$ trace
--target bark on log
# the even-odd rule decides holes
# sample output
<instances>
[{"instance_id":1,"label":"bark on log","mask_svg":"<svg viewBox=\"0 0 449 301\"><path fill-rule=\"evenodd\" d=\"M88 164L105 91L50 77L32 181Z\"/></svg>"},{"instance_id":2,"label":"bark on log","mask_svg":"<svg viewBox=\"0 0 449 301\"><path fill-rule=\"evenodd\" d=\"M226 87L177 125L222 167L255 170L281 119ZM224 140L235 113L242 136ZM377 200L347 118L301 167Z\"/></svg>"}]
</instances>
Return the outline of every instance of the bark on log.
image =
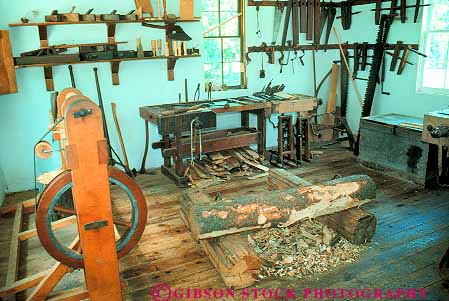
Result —
<instances>
[{"instance_id":1,"label":"bark on log","mask_svg":"<svg viewBox=\"0 0 449 301\"><path fill-rule=\"evenodd\" d=\"M374 235L376 230L377 220L374 215L360 208L354 208L337 213L319 217L318 220L319 221L340 234L350 242L354 244L364 244L370 241Z\"/></svg>"},{"instance_id":2,"label":"bark on log","mask_svg":"<svg viewBox=\"0 0 449 301\"><path fill-rule=\"evenodd\" d=\"M280 226L287 226L304 219L316 217L333 213L362 205L376 196L376 185L370 177L363 175L357 175L327 182L321 185L298 188L291 188L286 190L267 192L239 197L232 200L226 200L215 202L207 195L197 192L186 191L184 197L187 201L184 211L187 215L188 222L193 235L197 239L203 239L267 227ZM197 203L198 198L203 201Z\"/></svg>"},{"instance_id":3,"label":"bark on log","mask_svg":"<svg viewBox=\"0 0 449 301\"><path fill-rule=\"evenodd\" d=\"M358 208L352 208L347 210L328 215L322 216L317 219L319 221L340 234L349 241L354 244L363 244L371 240L374 235L376 230L377 220L375 216L364 209ZM275 190L280 189L284 189L292 187L303 187L312 185L311 183L282 169L271 169L268 180L269 188Z\"/></svg>"}]
</instances>

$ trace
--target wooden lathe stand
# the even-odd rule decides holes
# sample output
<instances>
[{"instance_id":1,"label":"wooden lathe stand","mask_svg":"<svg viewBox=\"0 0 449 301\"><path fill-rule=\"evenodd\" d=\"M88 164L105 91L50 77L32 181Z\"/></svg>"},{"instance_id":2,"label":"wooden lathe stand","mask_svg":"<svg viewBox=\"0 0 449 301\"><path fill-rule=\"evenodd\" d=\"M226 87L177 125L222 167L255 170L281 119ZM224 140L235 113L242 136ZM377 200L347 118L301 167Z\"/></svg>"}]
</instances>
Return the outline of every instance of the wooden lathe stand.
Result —
<instances>
[{"instance_id":1,"label":"wooden lathe stand","mask_svg":"<svg viewBox=\"0 0 449 301\"><path fill-rule=\"evenodd\" d=\"M41 194L37 204L19 203L16 208L10 255L7 286L0 289L0 297L14 298L17 293L35 287L26 300L31 301L51 300L56 301L68 300L115 301L122 300L121 283L119 273L119 258L127 254L138 242L145 228L147 217L147 208L145 198L139 186L123 172L108 165L108 149L103 128L103 119L101 109L93 102L75 89L66 89L61 92L58 101L59 116L64 118L63 126L58 126L54 131L61 135L60 143L64 146L62 157L63 171L52 179ZM21 280L17 279L19 260L20 242L37 235L42 245L50 255L58 261L51 269ZM110 182L121 188L129 197L132 211L130 221L118 220L113 216L110 189ZM65 275L75 269L83 269L87 289L81 288L57 293L50 296L51 292ZM54 235L54 230L65 227L77 223L77 235L70 245L65 245ZM37 229L21 232L22 214L32 213L37 206L35 220ZM74 208L62 207L60 197L71 190L73 198ZM64 213L67 217L55 220L56 213ZM117 232L118 227L125 229L122 233Z\"/></svg>"}]
</instances>

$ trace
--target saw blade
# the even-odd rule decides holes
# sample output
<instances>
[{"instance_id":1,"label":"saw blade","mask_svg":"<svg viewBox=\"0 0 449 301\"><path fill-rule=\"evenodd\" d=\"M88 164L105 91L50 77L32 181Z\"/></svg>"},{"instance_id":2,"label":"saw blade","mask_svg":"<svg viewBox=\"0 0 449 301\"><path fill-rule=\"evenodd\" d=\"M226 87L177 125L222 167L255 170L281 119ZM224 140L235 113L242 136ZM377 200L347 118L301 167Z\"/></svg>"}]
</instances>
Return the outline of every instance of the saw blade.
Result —
<instances>
[{"instance_id":1,"label":"saw blade","mask_svg":"<svg viewBox=\"0 0 449 301\"><path fill-rule=\"evenodd\" d=\"M274 13L273 30L272 45L276 45L278 38L284 10L284 7L282 6L276 6L275 9Z\"/></svg>"},{"instance_id":2,"label":"saw blade","mask_svg":"<svg viewBox=\"0 0 449 301\"><path fill-rule=\"evenodd\" d=\"M384 47L387 40L393 17L392 16L382 15L379 29L375 46L373 53L372 62L370 73L368 80L362 112L362 117L370 116L375 94L378 79L384 53Z\"/></svg>"},{"instance_id":3,"label":"saw blade","mask_svg":"<svg viewBox=\"0 0 449 301\"><path fill-rule=\"evenodd\" d=\"M342 117L346 117L347 113L348 93L349 89L349 74L347 69L343 64L344 59L343 58L342 54L340 54L342 65L340 69L340 90L341 110L341 115ZM347 50L345 50L345 56L347 57L348 55Z\"/></svg>"}]
</instances>

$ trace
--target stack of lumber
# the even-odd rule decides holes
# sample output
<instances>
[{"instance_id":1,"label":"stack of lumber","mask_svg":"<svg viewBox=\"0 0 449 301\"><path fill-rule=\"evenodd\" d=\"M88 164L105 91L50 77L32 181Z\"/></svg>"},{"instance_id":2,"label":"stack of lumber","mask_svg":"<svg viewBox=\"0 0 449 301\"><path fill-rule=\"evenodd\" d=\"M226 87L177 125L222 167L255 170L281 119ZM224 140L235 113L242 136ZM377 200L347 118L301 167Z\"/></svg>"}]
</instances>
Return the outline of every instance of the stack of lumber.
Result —
<instances>
[{"instance_id":1,"label":"stack of lumber","mask_svg":"<svg viewBox=\"0 0 449 301\"><path fill-rule=\"evenodd\" d=\"M243 177L251 179L252 178L266 176L269 168L261 164L263 162L263 158L255 151L249 148L238 148L219 152L210 153L203 157L201 160L189 161L189 166L186 171L186 176L190 179L191 186L198 187L204 187L213 182L228 180L234 177Z\"/></svg>"},{"instance_id":2,"label":"stack of lumber","mask_svg":"<svg viewBox=\"0 0 449 301\"><path fill-rule=\"evenodd\" d=\"M348 216L348 212L372 199L376 197L376 185L368 176L360 175L334 180L318 185L313 185L283 170L270 170L268 178L265 184L276 190L272 191L264 190L259 193L241 193L244 195L231 197L226 195L226 189L220 191L220 185L203 189L190 189L184 192L181 199L181 216L195 239L199 241L202 247L228 286L241 288L253 285L264 266L261 262L266 262L266 258L259 254L254 246L254 240L248 239L248 234L253 235L251 231L267 231L276 230L271 228L277 226L283 227L282 232L287 226L302 227L296 222L303 222L312 218L316 218L320 221L325 218L334 221L325 224L327 236L322 242L328 245L335 243L335 235L328 235L332 233L345 237L351 237L348 229L354 230L360 242L368 242L374 233L375 225L375 218L367 213L372 219L346 219L339 216ZM245 184L254 185L253 181L241 181L240 188L233 185L235 191L245 191ZM339 247L337 254L343 254L350 242L343 241ZM335 261L342 262L347 262L348 258L341 257ZM295 272L295 275L304 276L307 272ZM370 225L372 231L364 231L368 227L358 225ZM328 259L328 266L332 266L333 259ZM299 256L298 263L302 260ZM357 258L355 252L353 258ZM323 247L318 244L318 248Z\"/></svg>"}]
</instances>

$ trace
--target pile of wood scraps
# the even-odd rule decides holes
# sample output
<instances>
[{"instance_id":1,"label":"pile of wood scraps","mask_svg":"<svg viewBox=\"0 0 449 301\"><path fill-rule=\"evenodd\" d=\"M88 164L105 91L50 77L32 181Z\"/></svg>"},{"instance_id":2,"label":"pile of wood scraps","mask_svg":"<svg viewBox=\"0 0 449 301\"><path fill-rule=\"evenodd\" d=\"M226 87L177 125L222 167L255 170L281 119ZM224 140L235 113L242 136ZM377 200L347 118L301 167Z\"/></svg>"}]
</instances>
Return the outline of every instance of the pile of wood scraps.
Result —
<instances>
[{"instance_id":1,"label":"pile of wood scraps","mask_svg":"<svg viewBox=\"0 0 449 301\"><path fill-rule=\"evenodd\" d=\"M357 261L362 251L366 249L366 246L360 245L355 245L350 243L336 232L317 221L306 221L287 228L276 228L264 229L248 236L249 243L262 261L261 272L258 276L259 280L269 276L305 278L324 273L333 269L341 265Z\"/></svg>"},{"instance_id":2,"label":"pile of wood scraps","mask_svg":"<svg viewBox=\"0 0 449 301\"><path fill-rule=\"evenodd\" d=\"M191 186L198 187L205 187L221 181L225 181L236 177L240 178L253 179L261 177L268 176L269 167L262 165L263 159L257 152L248 147L244 148L238 148L225 151L210 153L198 160L190 160L185 174L189 178Z\"/></svg>"}]
</instances>

